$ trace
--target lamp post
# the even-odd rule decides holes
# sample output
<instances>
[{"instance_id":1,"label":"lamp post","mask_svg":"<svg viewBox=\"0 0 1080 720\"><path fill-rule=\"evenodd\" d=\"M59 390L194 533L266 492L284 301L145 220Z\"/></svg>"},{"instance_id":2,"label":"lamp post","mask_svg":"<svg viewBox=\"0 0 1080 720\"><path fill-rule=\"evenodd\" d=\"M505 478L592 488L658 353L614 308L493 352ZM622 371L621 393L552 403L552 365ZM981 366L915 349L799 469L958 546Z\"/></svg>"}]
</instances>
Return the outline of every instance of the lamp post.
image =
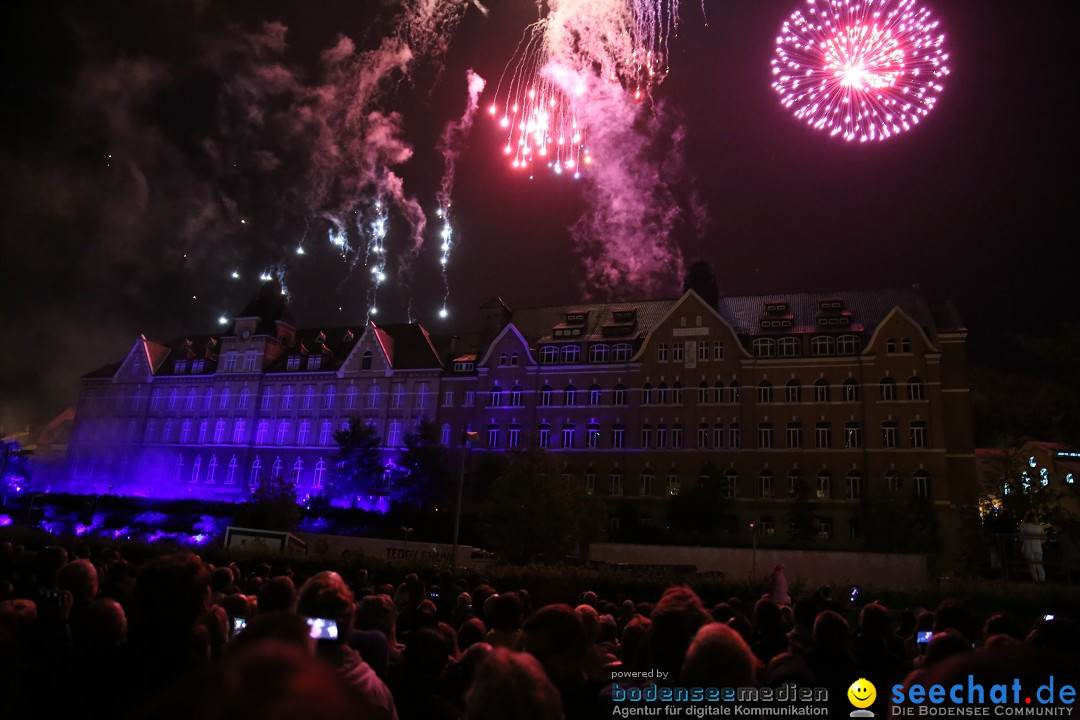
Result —
<instances>
[{"instance_id":1,"label":"lamp post","mask_svg":"<svg viewBox=\"0 0 1080 720\"><path fill-rule=\"evenodd\" d=\"M470 447L470 441L478 437L478 432L467 430L463 431L462 440L461 459L457 485L453 532L451 563L452 568L456 562L458 549L464 478L467 452Z\"/></svg>"},{"instance_id":2,"label":"lamp post","mask_svg":"<svg viewBox=\"0 0 1080 720\"><path fill-rule=\"evenodd\" d=\"M752 536L752 577L756 577L756 557L757 535L757 524L752 522L749 526Z\"/></svg>"}]
</instances>

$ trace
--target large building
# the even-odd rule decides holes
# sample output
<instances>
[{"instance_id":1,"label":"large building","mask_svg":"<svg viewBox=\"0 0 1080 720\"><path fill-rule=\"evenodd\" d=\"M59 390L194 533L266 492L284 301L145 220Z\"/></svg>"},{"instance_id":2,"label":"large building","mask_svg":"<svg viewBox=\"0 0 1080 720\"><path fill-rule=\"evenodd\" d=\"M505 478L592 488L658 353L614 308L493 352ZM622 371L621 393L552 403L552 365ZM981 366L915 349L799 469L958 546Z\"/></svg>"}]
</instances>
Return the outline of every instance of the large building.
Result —
<instances>
[{"instance_id":1,"label":"large building","mask_svg":"<svg viewBox=\"0 0 1080 720\"><path fill-rule=\"evenodd\" d=\"M266 284L224 335L193 335L161 345L140 336L125 359L85 376L68 457L72 487L177 496L242 497L260 475L292 478L303 495L324 490L335 454L334 432L356 416L377 428L391 464L406 434L423 416L435 422L452 453L461 452L463 430L478 431L471 453L502 453L531 442L552 451L562 472L578 479L608 510L611 524L662 525L670 498L709 476L732 502L716 523L735 538L753 523L763 538L785 539L792 499L801 493L813 502L813 535L838 548L858 543L858 503L868 494L900 498L912 493L927 497L943 515L950 505L974 502L975 474L964 329L951 305L933 306L917 289L720 297L707 269L697 266L681 298L512 310L498 299L481 307L480 332L435 338L419 325L296 328L277 284Z\"/></svg>"}]
</instances>

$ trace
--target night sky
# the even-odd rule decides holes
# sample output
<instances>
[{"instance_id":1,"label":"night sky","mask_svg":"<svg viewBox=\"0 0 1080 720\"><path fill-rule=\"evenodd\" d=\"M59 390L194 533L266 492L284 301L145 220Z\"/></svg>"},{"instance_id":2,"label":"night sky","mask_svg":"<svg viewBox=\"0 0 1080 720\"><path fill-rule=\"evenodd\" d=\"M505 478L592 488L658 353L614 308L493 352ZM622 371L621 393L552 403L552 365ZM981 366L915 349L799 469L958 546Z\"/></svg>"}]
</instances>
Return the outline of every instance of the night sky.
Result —
<instances>
[{"instance_id":1,"label":"night sky","mask_svg":"<svg viewBox=\"0 0 1080 720\"><path fill-rule=\"evenodd\" d=\"M218 329L217 317L238 311L259 286L259 274L273 266L283 270L299 325L363 323L370 273L353 255L346 261L326 239L331 222L311 201L313 186L337 208L365 208L362 190L340 180L355 168L330 160L312 126L291 125L300 98L348 80L326 76L320 55L348 36L360 51L375 48L394 26L391 2L20 2L4 3L0 180L3 190L0 316L6 319L8 346L0 366L0 424L7 429L47 419L75 400L79 375L125 355L140 332L159 340ZM681 213L671 230L685 260L710 260L725 293L921 286L933 297L953 298L970 329L974 360L991 365L1003 337L1075 318L1076 156L1075 1L936 0L929 5L944 26L952 69L936 109L915 130L881 144L848 144L805 127L778 103L768 67L780 23L800 4L791 0L705 0L707 23L697 2L684 0L668 78L655 92L656 159ZM483 109L526 24L537 15L533 0L487 0L488 16L470 6L441 60L416 62L408 78L395 76L378 109L401 127L397 138L414 154L394 168L428 220L424 248L401 270L410 233L401 212L390 213L388 282L379 290L379 322L419 319L437 333L443 327L471 329L478 304L498 294L513 308L594 298L675 297L680 287L662 268L650 288L597 283L587 270L598 254L575 241L569 229L587 210L581 181L511 170L500 149L506 139ZM439 269L435 195L444 164L435 148L443 126L464 111L468 67L489 80L472 133L460 151L452 212L456 243L449 266L450 320L437 318L444 291ZM690 219L699 205L708 212L704 228ZM287 47L266 48L270 37L283 37Z\"/></svg>"}]
</instances>

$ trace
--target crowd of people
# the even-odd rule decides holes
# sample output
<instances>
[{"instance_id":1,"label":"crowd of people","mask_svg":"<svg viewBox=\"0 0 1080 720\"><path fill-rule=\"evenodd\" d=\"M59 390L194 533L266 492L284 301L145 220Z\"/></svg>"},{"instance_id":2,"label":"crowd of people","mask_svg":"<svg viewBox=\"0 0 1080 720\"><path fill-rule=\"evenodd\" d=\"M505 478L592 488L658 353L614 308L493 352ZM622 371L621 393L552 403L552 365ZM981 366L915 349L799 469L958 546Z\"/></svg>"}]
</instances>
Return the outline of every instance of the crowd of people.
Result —
<instances>
[{"instance_id":1,"label":"crowd of people","mask_svg":"<svg viewBox=\"0 0 1080 720\"><path fill-rule=\"evenodd\" d=\"M297 575L284 564L233 562L215 567L190 552L165 555L137 565L112 548L90 553L51 545L34 551L0 542L0 720L75 717L146 718L350 718L386 720L546 720L612 717L612 687L824 687L830 716L848 716L847 688L860 677L872 681L878 692L872 711L887 715L892 685L937 684L974 673L985 683L1004 682L1076 684L1080 658L1080 637L1074 621L1058 616L1026 626L1007 614L978 618L962 600L948 600L933 610L889 608L875 601L857 605L824 589L792 600L775 573L767 591L751 603L735 597L709 605L690 586L670 586L657 598L604 597L583 589L572 604L535 605L528 589L497 587L480 575L440 571L379 578L365 570Z\"/></svg>"}]
</instances>

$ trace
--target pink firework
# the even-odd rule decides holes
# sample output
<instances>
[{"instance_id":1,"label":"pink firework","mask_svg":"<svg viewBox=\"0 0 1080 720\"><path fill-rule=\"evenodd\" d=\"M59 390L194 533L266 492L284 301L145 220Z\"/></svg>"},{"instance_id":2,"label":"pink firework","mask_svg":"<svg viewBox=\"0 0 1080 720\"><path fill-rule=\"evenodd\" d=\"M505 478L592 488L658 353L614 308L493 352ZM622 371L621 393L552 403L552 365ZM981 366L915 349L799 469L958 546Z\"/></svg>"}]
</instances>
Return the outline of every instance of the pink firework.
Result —
<instances>
[{"instance_id":1,"label":"pink firework","mask_svg":"<svg viewBox=\"0 0 1080 720\"><path fill-rule=\"evenodd\" d=\"M814 128L849 141L883 141L910 129L933 109L943 88L942 80L949 72L940 23L913 0L807 0L806 10L796 10L781 28L772 62L773 88L780 94L783 105Z\"/></svg>"}]
</instances>

